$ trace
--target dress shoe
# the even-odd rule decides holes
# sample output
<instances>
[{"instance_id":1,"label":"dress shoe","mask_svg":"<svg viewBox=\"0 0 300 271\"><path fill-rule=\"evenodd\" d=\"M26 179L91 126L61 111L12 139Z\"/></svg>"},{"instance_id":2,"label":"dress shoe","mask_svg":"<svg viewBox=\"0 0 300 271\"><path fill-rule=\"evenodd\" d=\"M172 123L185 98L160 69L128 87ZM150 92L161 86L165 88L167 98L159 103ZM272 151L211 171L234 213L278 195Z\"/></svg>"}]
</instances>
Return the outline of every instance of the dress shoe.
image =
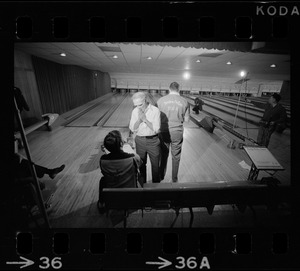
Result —
<instances>
[{"instance_id":1,"label":"dress shoe","mask_svg":"<svg viewBox=\"0 0 300 271\"><path fill-rule=\"evenodd\" d=\"M57 168L55 168L49 171L52 171L49 173L49 177L52 179L54 179L56 175L62 171L65 167L64 163L63 165Z\"/></svg>"}]
</instances>

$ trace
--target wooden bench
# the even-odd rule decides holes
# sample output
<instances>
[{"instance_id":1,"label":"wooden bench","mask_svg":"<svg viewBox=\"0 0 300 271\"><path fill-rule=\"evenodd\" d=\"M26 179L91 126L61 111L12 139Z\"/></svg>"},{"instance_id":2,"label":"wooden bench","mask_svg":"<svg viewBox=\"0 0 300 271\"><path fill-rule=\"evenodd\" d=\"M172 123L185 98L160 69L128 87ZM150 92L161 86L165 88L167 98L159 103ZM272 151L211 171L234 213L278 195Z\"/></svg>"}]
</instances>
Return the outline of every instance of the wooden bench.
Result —
<instances>
[{"instance_id":1,"label":"wooden bench","mask_svg":"<svg viewBox=\"0 0 300 271\"><path fill-rule=\"evenodd\" d=\"M145 184L143 188L107 188L103 189L103 198L105 203L106 213L111 209L124 210L124 227L126 227L128 214L128 210L134 210L141 209L143 214L143 210L160 209L174 209L176 212L176 217L172 225L173 225L177 218L181 208L189 208L191 216L190 221L190 228L193 222L193 208L200 207L206 207L209 214L212 214L215 205L236 205L238 209L243 213L248 205L253 213L255 219L255 211L252 205L266 205L270 208L276 208L280 202L289 202L290 198L290 187L282 185L274 186L259 183L255 183L247 181L225 182L220 181L212 183L155 183Z\"/></svg>"},{"instance_id":2,"label":"wooden bench","mask_svg":"<svg viewBox=\"0 0 300 271\"><path fill-rule=\"evenodd\" d=\"M58 114L51 114L50 113L42 115L43 118L44 119L24 129L25 135L29 134L34 131L43 126L44 125L46 126L48 131L52 131L52 127L51 126L54 121L58 118ZM23 146L21 138L21 134L20 131L14 133L15 139L16 140L18 141L18 146L22 148Z\"/></svg>"}]
</instances>

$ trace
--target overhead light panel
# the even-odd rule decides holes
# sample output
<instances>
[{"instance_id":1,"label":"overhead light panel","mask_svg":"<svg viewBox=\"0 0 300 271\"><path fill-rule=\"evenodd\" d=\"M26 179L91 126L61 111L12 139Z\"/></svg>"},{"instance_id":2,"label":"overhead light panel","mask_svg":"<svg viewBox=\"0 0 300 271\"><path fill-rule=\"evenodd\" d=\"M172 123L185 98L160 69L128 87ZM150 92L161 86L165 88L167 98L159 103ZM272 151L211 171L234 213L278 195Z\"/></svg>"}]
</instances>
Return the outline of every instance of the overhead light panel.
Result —
<instances>
[{"instance_id":1,"label":"overhead light panel","mask_svg":"<svg viewBox=\"0 0 300 271\"><path fill-rule=\"evenodd\" d=\"M195 62L200 63L201 61L199 59Z\"/></svg>"},{"instance_id":2,"label":"overhead light panel","mask_svg":"<svg viewBox=\"0 0 300 271\"><path fill-rule=\"evenodd\" d=\"M66 57L66 54L64 53L60 53L60 56L65 57Z\"/></svg>"},{"instance_id":3,"label":"overhead light panel","mask_svg":"<svg viewBox=\"0 0 300 271\"><path fill-rule=\"evenodd\" d=\"M116 59L119 57L116 55L114 55L113 58Z\"/></svg>"},{"instance_id":4,"label":"overhead light panel","mask_svg":"<svg viewBox=\"0 0 300 271\"><path fill-rule=\"evenodd\" d=\"M104 52L122 52L120 48L117 46L118 47L108 46L98 46L99 49Z\"/></svg>"},{"instance_id":5,"label":"overhead light panel","mask_svg":"<svg viewBox=\"0 0 300 271\"><path fill-rule=\"evenodd\" d=\"M276 68L276 64L273 64L269 66L272 68Z\"/></svg>"},{"instance_id":6,"label":"overhead light panel","mask_svg":"<svg viewBox=\"0 0 300 271\"><path fill-rule=\"evenodd\" d=\"M214 52L204 52L206 53L201 53L203 54L197 56L201 57L213 57L211 58L217 57L224 54L223 53L222 51L221 53L219 52L220 53Z\"/></svg>"},{"instance_id":7,"label":"overhead light panel","mask_svg":"<svg viewBox=\"0 0 300 271\"><path fill-rule=\"evenodd\" d=\"M229 61L225 64L230 65L233 63Z\"/></svg>"},{"instance_id":8,"label":"overhead light panel","mask_svg":"<svg viewBox=\"0 0 300 271\"><path fill-rule=\"evenodd\" d=\"M149 56L148 55L147 60L151 60L153 58Z\"/></svg>"}]
</instances>

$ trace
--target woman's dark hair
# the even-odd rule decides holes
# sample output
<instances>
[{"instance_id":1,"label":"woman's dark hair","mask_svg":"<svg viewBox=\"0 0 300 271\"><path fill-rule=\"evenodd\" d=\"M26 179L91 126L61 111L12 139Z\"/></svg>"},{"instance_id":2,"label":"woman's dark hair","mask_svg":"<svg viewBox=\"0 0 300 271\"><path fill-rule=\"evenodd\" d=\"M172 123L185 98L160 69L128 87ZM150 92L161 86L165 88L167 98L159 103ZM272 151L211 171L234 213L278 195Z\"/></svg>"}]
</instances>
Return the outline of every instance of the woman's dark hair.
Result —
<instances>
[{"instance_id":1,"label":"woman's dark hair","mask_svg":"<svg viewBox=\"0 0 300 271\"><path fill-rule=\"evenodd\" d=\"M120 152L121 148L123 145L122 137L120 132L118 130L114 130L110 132L106 135L106 136L104 140L104 146L109 152L113 153Z\"/></svg>"},{"instance_id":2,"label":"woman's dark hair","mask_svg":"<svg viewBox=\"0 0 300 271\"><path fill-rule=\"evenodd\" d=\"M200 104L200 99L199 98L195 98L194 102L196 103L194 104Z\"/></svg>"}]
</instances>

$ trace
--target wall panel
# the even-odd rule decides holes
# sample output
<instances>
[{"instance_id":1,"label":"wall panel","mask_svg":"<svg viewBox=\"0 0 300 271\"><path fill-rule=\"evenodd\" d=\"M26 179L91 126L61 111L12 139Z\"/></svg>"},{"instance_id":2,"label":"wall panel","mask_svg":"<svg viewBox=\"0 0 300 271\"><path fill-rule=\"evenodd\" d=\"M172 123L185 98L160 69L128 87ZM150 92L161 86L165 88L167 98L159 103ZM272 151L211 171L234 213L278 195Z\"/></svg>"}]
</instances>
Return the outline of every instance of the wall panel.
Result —
<instances>
[{"instance_id":1,"label":"wall panel","mask_svg":"<svg viewBox=\"0 0 300 271\"><path fill-rule=\"evenodd\" d=\"M283 81L282 88L281 86L280 94L282 98L282 100L288 100L289 102L290 98L290 81Z\"/></svg>"}]
</instances>

